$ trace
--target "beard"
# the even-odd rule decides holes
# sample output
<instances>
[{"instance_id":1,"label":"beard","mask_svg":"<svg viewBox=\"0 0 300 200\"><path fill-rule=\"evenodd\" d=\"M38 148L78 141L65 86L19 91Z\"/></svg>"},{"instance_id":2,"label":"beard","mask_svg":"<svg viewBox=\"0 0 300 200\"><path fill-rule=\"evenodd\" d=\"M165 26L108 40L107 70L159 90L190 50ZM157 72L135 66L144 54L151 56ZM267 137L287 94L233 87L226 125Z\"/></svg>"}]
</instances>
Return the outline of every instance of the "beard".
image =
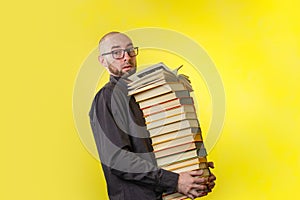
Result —
<instances>
[{"instance_id":1,"label":"beard","mask_svg":"<svg viewBox=\"0 0 300 200\"><path fill-rule=\"evenodd\" d=\"M112 76L120 77L125 76L123 75L128 76L134 74L136 71L136 66L132 63L127 63L130 64L132 66L134 66L128 71L122 71L122 69L119 69L111 64L109 64L107 68L110 74L114 75Z\"/></svg>"}]
</instances>

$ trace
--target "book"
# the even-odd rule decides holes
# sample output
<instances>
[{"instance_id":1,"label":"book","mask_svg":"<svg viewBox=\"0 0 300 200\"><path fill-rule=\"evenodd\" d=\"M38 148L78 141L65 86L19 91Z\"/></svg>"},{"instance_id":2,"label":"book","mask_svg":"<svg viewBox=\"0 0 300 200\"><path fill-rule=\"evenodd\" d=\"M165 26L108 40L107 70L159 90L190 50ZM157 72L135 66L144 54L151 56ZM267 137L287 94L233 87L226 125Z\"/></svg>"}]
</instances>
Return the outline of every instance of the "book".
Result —
<instances>
[{"instance_id":1,"label":"book","mask_svg":"<svg viewBox=\"0 0 300 200\"><path fill-rule=\"evenodd\" d=\"M192 150L188 151L182 152L176 154L170 155L164 157L158 158L156 160L159 167L160 167L174 163L178 162L182 162L182 161L190 159L195 157L199 157L198 152L197 150ZM205 157L201 157L201 162L207 162L206 158Z\"/></svg>"},{"instance_id":2,"label":"book","mask_svg":"<svg viewBox=\"0 0 300 200\"><path fill-rule=\"evenodd\" d=\"M202 142L195 141L197 142L190 142L182 144L175 146L169 147L155 151L153 151L154 155L155 155L156 159L162 157L167 156L178 153L183 152L190 150L196 149L200 149Z\"/></svg>"},{"instance_id":3,"label":"book","mask_svg":"<svg viewBox=\"0 0 300 200\"><path fill-rule=\"evenodd\" d=\"M184 144L190 142L194 142L198 141L201 142L202 140L201 134L199 133L197 134L192 134L182 137L172 140L165 142L155 144L151 145L153 146L153 150L156 151L167 148L180 145L180 144Z\"/></svg>"},{"instance_id":4,"label":"book","mask_svg":"<svg viewBox=\"0 0 300 200\"><path fill-rule=\"evenodd\" d=\"M150 123L147 124L147 129L149 130L158 127L163 126L176 122L184 120L193 119L197 119L196 113L194 112L187 112L189 113L184 113L177 115L176 115L166 118L161 119L154 122Z\"/></svg>"},{"instance_id":5,"label":"book","mask_svg":"<svg viewBox=\"0 0 300 200\"><path fill-rule=\"evenodd\" d=\"M170 71L163 70L159 70L154 73L148 75L140 79L138 79L132 82L128 83L128 90L130 91L134 91L151 85L155 85L158 82L163 82L161 81L168 82L178 82L178 80L177 76ZM137 93L139 92L134 92Z\"/></svg>"},{"instance_id":6,"label":"book","mask_svg":"<svg viewBox=\"0 0 300 200\"><path fill-rule=\"evenodd\" d=\"M194 119L188 119L184 120L162 126L151 129L148 130L150 134L150 137L157 136L162 134L171 132L183 129L194 127L199 127L199 125L198 120Z\"/></svg>"},{"instance_id":7,"label":"book","mask_svg":"<svg viewBox=\"0 0 300 200\"><path fill-rule=\"evenodd\" d=\"M187 197L180 193L177 192L175 193L163 195L163 200L175 200L173 199L179 200L187 198Z\"/></svg>"},{"instance_id":8,"label":"book","mask_svg":"<svg viewBox=\"0 0 300 200\"><path fill-rule=\"evenodd\" d=\"M185 88L182 83L174 82L173 83L169 83L161 85L157 87L135 94L134 96L137 102L147 99L155 97L172 91L178 91L185 90Z\"/></svg>"},{"instance_id":9,"label":"book","mask_svg":"<svg viewBox=\"0 0 300 200\"><path fill-rule=\"evenodd\" d=\"M147 99L140 102L138 102L141 109L144 108L159 104L176 98L186 97L190 97L190 93L186 90L183 90L179 91L174 91L161 95L157 96L153 98Z\"/></svg>"},{"instance_id":10,"label":"book","mask_svg":"<svg viewBox=\"0 0 300 200\"><path fill-rule=\"evenodd\" d=\"M162 168L166 170L172 171L185 167L193 165L198 164L198 169L203 169L208 168L208 166L207 162L201 162L201 158L197 157L193 157L195 158L190 159L180 162L176 162L176 163L164 166Z\"/></svg>"},{"instance_id":11,"label":"book","mask_svg":"<svg viewBox=\"0 0 300 200\"><path fill-rule=\"evenodd\" d=\"M184 113L194 112L196 115L194 105L182 105L180 106L174 107L173 109L169 109L164 111L165 112L160 112L149 115L145 117L146 124L148 124L156 121L162 119L167 118Z\"/></svg>"},{"instance_id":12,"label":"book","mask_svg":"<svg viewBox=\"0 0 300 200\"><path fill-rule=\"evenodd\" d=\"M163 70L167 71L171 71L163 62L159 62L161 63L158 63L154 65L148 67L128 77L132 82L143 78L156 72L156 71Z\"/></svg>"},{"instance_id":13,"label":"book","mask_svg":"<svg viewBox=\"0 0 300 200\"><path fill-rule=\"evenodd\" d=\"M206 158L207 153L204 147L203 140L199 123L194 106L193 98L189 95L193 90L188 77L182 74L177 74L181 66L175 70L171 70L162 63L158 63L128 77L131 82L128 85L128 94L134 96L145 118L146 125L152 140L153 152L156 158L158 166L164 169L179 173L193 170L202 169L204 173L202 176L210 176ZM187 199L187 197L179 193L163 194L163 200L174 200Z\"/></svg>"},{"instance_id":14,"label":"book","mask_svg":"<svg viewBox=\"0 0 300 200\"><path fill-rule=\"evenodd\" d=\"M190 96L189 92L194 91L187 76L182 74L177 74L178 70L181 66L175 70L171 70L162 63L158 63L139 72L129 77L132 82L128 84L128 94L134 96L140 107L143 113L148 131L152 140L153 152L156 158L158 166L171 171L179 173L185 171L200 169L204 169L204 177L210 174L206 161L207 152L204 147L203 140L199 123L194 106L193 100ZM163 200L178 199L187 199L184 195L177 193L163 195Z\"/></svg>"},{"instance_id":15,"label":"book","mask_svg":"<svg viewBox=\"0 0 300 200\"><path fill-rule=\"evenodd\" d=\"M149 115L158 113L164 111L169 110L173 108L178 107L182 105L194 105L194 102L192 98L190 97L181 97L183 98L178 98L171 100L152 106L144 108L141 109L145 117Z\"/></svg>"},{"instance_id":16,"label":"book","mask_svg":"<svg viewBox=\"0 0 300 200\"><path fill-rule=\"evenodd\" d=\"M169 73L168 74L164 72L172 72L168 69L169 70L161 68L160 68L155 71L140 78L136 77L133 81L132 76L133 77L136 75L129 76L129 80L130 79L132 80L129 84L128 82L128 88L136 88L134 87L139 86L152 81L153 80L160 79L160 78L169 76ZM150 70L146 68L145 69L138 72L135 74L140 74L145 70ZM173 74L172 77L176 76L177 75Z\"/></svg>"},{"instance_id":17,"label":"book","mask_svg":"<svg viewBox=\"0 0 300 200\"><path fill-rule=\"evenodd\" d=\"M190 135L201 134L201 129L197 127L191 127L193 128L189 128L176 131L160 135L152 137L152 145L154 145L165 142L172 140L175 140L179 138L188 136Z\"/></svg>"},{"instance_id":18,"label":"book","mask_svg":"<svg viewBox=\"0 0 300 200\"><path fill-rule=\"evenodd\" d=\"M175 83L176 81L177 80L169 79L171 80L162 79L158 79L153 81L152 81L140 86L135 86L137 87L128 89L128 95L132 95L143 92L144 91L149 90L156 87L166 84L171 83Z\"/></svg>"},{"instance_id":19,"label":"book","mask_svg":"<svg viewBox=\"0 0 300 200\"><path fill-rule=\"evenodd\" d=\"M173 170L172 171L176 173L186 172L187 171L191 171L199 169L199 163L197 164L195 164L187 166ZM199 177L206 177L210 176L210 172L209 168L204 168L206 169L200 169L203 170L203 174Z\"/></svg>"}]
</instances>

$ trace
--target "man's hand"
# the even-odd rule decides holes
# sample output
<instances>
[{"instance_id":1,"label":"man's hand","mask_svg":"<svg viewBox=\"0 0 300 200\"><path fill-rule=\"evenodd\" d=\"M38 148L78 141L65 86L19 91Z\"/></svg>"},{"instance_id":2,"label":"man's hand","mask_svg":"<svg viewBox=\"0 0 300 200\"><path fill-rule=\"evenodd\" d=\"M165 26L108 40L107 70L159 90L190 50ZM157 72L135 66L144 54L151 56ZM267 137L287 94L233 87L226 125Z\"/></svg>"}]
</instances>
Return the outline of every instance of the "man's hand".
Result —
<instances>
[{"instance_id":1,"label":"man's hand","mask_svg":"<svg viewBox=\"0 0 300 200\"><path fill-rule=\"evenodd\" d=\"M207 185L209 191L210 191L214 188L215 184L216 176L215 178L214 174L210 173L210 177L209 175ZM208 162L208 167L210 168L214 168L214 163L212 162Z\"/></svg>"},{"instance_id":2,"label":"man's hand","mask_svg":"<svg viewBox=\"0 0 300 200\"><path fill-rule=\"evenodd\" d=\"M203 173L203 171L201 170L194 170L196 171L192 171L179 173L179 176L177 190L181 193L192 199L203 196L207 195L208 186L206 185L208 181L208 179L209 178L205 177L200 178L199 175L200 177Z\"/></svg>"},{"instance_id":3,"label":"man's hand","mask_svg":"<svg viewBox=\"0 0 300 200\"><path fill-rule=\"evenodd\" d=\"M203 174L203 170L194 170L196 171L183 172L179 174L178 184L177 191L181 193L192 199L204 196L214 188L215 184L216 177L211 173L209 177L198 177ZM214 168L214 163L212 162L208 162L208 167L210 168Z\"/></svg>"}]
</instances>

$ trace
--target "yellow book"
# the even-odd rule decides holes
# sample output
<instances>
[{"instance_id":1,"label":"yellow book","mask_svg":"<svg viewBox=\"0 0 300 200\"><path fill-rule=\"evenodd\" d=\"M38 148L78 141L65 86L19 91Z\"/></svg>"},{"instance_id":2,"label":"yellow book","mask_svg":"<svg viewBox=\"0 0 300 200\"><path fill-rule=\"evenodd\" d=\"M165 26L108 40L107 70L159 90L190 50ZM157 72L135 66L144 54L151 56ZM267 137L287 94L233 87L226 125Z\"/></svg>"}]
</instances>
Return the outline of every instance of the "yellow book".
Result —
<instances>
[{"instance_id":1,"label":"yellow book","mask_svg":"<svg viewBox=\"0 0 300 200\"><path fill-rule=\"evenodd\" d=\"M172 171L182 168L197 164L198 164L198 169L204 169L208 168L207 162L205 162L201 161L203 162L200 161L204 159L202 159L198 157L194 157L196 158L189 159L181 162L176 162L176 163L164 166L161 167L166 170Z\"/></svg>"},{"instance_id":2,"label":"yellow book","mask_svg":"<svg viewBox=\"0 0 300 200\"><path fill-rule=\"evenodd\" d=\"M177 108L183 105L194 105L194 102L192 98L190 97L183 97L181 98L173 99L159 104L141 109L143 113L144 116L146 117L150 115L152 115L165 111L165 112L175 108Z\"/></svg>"},{"instance_id":3,"label":"yellow book","mask_svg":"<svg viewBox=\"0 0 300 200\"><path fill-rule=\"evenodd\" d=\"M198 133L201 133L201 129L198 127L196 127L191 128L183 129L168 133L152 137L152 145L154 145L165 142L172 140L174 140L191 135L194 135Z\"/></svg>"},{"instance_id":4,"label":"yellow book","mask_svg":"<svg viewBox=\"0 0 300 200\"><path fill-rule=\"evenodd\" d=\"M196 149L200 149L202 145L202 142L190 142L182 144L176 146L170 147L163 149L155 151L153 151L155 155L156 159L162 157L167 156L178 153L183 152L190 150Z\"/></svg>"},{"instance_id":5,"label":"yellow book","mask_svg":"<svg viewBox=\"0 0 300 200\"><path fill-rule=\"evenodd\" d=\"M182 91L172 91L168 93L157 96L153 98L147 99L140 102L139 101L139 105L141 109L152 106L163 103L164 102L172 100L178 98L186 97L190 97L190 95L189 91L185 90L180 90Z\"/></svg>"},{"instance_id":6,"label":"yellow book","mask_svg":"<svg viewBox=\"0 0 300 200\"><path fill-rule=\"evenodd\" d=\"M172 91L178 91L185 90L185 88L183 85L183 84L176 82L172 83L169 83L153 88L139 93L134 95L135 98L137 102L151 98L164 94L165 94Z\"/></svg>"},{"instance_id":7,"label":"yellow book","mask_svg":"<svg viewBox=\"0 0 300 200\"><path fill-rule=\"evenodd\" d=\"M161 143L153 144L152 144L154 151L158 151L159 150L168 148L172 147L191 142L202 141L202 138L200 133L196 134L191 134L187 136L178 138L176 139Z\"/></svg>"},{"instance_id":8,"label":"yellow book","mask_svg":"<svg viewBox=\"0 0 300 200\"><path fill-rule=\"evenodd\" d=\"M177 131L182 129L193 128L198 128L199 126L198 120L196 119L187 119L185 120L184 120L177 122L158 127L152 129L148 129L149 133L150 133L150 137L161 135L163 134L172 132Z\"/></svg>"},{"instance_id":9,"label":"yellow book","mask_svg":"<svg viewBox=\"0 0 300 200\"><path fill-rule=\"evenodd\" d=\"M189 119L193 119L197 120L197 116L195 112L190 112L186 113L182 113L178 115L175 115L170 117L164 118L148 124L146 125L148 130L169 124L180 121Z\"/></svg>"}]
</instances>

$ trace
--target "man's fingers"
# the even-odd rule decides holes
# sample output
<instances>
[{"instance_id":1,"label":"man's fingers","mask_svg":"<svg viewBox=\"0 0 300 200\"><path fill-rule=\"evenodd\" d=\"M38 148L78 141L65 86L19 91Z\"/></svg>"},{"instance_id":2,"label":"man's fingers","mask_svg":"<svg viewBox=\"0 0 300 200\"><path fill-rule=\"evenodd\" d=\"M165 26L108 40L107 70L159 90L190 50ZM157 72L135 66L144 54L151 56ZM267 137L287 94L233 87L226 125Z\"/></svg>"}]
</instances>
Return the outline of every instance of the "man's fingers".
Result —
<instances>
[{"instance_id":1,"label":"man's fingers","mask_svg":"<svg viewBox=\"0 0 300 200\"><path fill-rule=\"evenodd\" d=\"M198 197L206 196L207 194L207 192L203 191L201 191L199 196Z\"/></svg>"},{"instance_id":2,"label":"man's fingers","mask_svg":"<svg viewBox=\"0 0 300 200\"><path fill-rule=\"evenodd\" d=\"M184 172L180 173L178 181L178 192L185 194L187 196L192 199L203 196L207 195L212 189L215 185L214 180L216 180L216 177L212 174L208 177L201 177L202 174L203 176L203 170L198 169L200 170L188 171L190 172Z\"/></svg>"},{"instance_id":3,"label":"man's fingers","mask_svg":"<svg viewBox=\"0 0 300 200\"><path fill-rule=\"evenodd\" d=\"M214 174L210 173L212 174L208 177L208 181L211 182L215 181L216 180L216 176L215 178Z\"/></svg>"},{"instance_id":4,"label":"man's fingers","mask_svg":"<svg viewBox=\"0 0 300 200\"><path fill-rule=\"evenodd\" d=\"M192 176L201 176L203 174L203 170L195 170L187 172Z\"/></svg>"},{"instance_id":5,"label":"man's fingers","mask_svg":"<svg viewBox=\"0 0 300 200\"><path fill-rule=\"evenodd\" d=\"M214 163L212 162L207 162L207 163L210 168L214 168Z\"/></svg>"},{"instance_id":6,"label":"man's fingers","mask_svg":"<svg viewBox=\"0 0 300 200\"><path fill-rule=\"evenodd\" d=\"M195 197L193 198L201 197L207 195L207 192L205 191L199 191L193 190L189 192Z\"/></svg>"},{"instance_id":7,"label":"man's fingers","mask_svg":"<svg viewBox=\"0 0 300 200\"><path fill-rule=\"evenodd\" d=\"M214 182L209 182L211 183L207 183L209 184L207 185L210 190L214 188L215 184Z\"/></svg>"},{"instance_id":8,"label":"man's fingers","mask_svg":"<svg viewBox=\"0 0 300 200\"><path fill-rule=\"evenodd\" d=\"M192 182L199 184L204 184L208 182L208 178L206 177L194 177L194 181Z\"/></svg>"},{"instance_id":9,"label":"man's fingers","mask_svg":"<svg viewBox=\"0 0 300 200\"><path fill-rule=\"evenodd\" d=\"M190 199L191 197L195 198L200 197L207 195L207 192L203 191L191 190L188 195Z\"/></svg>"},{"instance_id":10,"label":"man's fingers","mask_svg":"<svg viewBox=\"0 0 300 200\"><path fill-rule=\"evenodd\" d=\"M202 191L206 191L208 189L207 185L201 184L193 184L191 188L192 188L192 190Z\"/></svg>"}]
</instances>

